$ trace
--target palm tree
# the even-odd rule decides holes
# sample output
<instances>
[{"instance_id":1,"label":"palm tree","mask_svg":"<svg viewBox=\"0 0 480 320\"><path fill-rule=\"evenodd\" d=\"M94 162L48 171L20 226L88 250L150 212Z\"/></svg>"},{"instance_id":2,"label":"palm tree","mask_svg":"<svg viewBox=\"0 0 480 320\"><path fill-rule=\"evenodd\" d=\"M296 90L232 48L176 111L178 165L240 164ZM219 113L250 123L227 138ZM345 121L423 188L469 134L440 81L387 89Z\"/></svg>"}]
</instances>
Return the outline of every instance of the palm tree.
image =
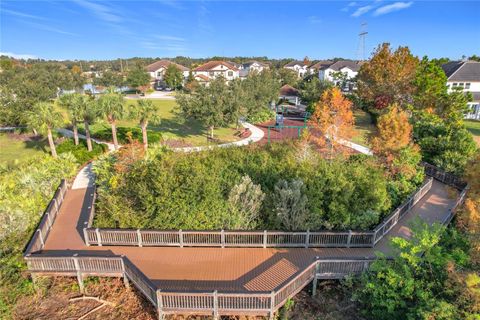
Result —
<instances>
[{"instance_id":1,"label":"palm tree","mask_svg":"<svg viewBox=\"0 0 480 320\"><path fill-rule=\"evenodd\" d=\"M84 123L85 133L87 145L87 151L93 151L91 137L89 126L91 124L98 118L98 109L96 100L86 95L78 95L74 101L74 103L78 109L80 118L82 119Z\"/></svg>"},{"instance_id":2,"label":"palm tree","mask_svg":"<svg viewBox=\"0 0 480 320\"><path fill-rule=\"evenodd\" d=\"M48 140L52 156L56 159L57 155L56 148L53 139L52 130L56 127L61 126L63 121L63 117L61 113L55 110L54 105L49 102L37 102L34 106L32 111L28 112L27 117L27 121L30 126L40 131L47 132Z\"/></svg>"},{"instance_id":3,"label":"palm tree","mask_svg":"<svg viewBox=\"0 0 480 320\"><path fill-rule=\"evenodd\" d=\"M138 119L142 132L142 134L144 149L147 150L148 146L147 125L148 127L149 122L155 123L159 122L160 118L157 112L157 109L151 100L144 99L140 99L137 104L130 105L130 116L135 119Z\"/></svg>"},{"instance_id":4,"label":"palm tree","mask_svg":"<svg viewBox=\"0 0 480 320\"><path fill-rule=\"evenodd\" d=\"M121 119L125 116L126 110L123 97L121 94L115 92L114 88L112 87L108 89L106 94L102 96L99 100L99 106L101 114L106 117L111 126L112 130L112 136L113 142L115 149L118 149L118 144L116 128L116 124L117 120Z\"/></svg>"},{"instance_id":5,"label":"palm tree","mask_svg":"<svg viewBox=\"0 0 480 320\"><path fill-rule=\"evenodd\" d=\"M77 97L81 95L77 93L66 94L61 96L58 100L59 106L67 109L69 114L70 119L73 127L73 132L74 144L77 145L79 144L78 129L78 122L82 120L81 115L81 111L78 104L74 102L79 98Z\"/></svg>"}]
</instances>

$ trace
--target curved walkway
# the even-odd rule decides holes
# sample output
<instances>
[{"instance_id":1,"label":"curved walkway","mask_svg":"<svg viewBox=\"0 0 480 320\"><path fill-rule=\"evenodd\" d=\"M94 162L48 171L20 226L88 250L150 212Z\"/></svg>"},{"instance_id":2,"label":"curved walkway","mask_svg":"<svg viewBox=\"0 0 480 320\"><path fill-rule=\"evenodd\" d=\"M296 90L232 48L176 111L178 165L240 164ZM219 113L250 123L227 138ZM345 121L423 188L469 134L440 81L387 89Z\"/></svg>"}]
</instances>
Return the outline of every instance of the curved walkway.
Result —
<instances>
[{"instance_id":1,"label":"curved walkway","mask_svg":"<svg viewBox=\"0 0 480 320\"><path fill-rule=\"evenodd\" d=\"M81 232L86 223L86 218L93 202L93 188L71 189L67 193L58 216L46 241L42 253L61 256L67 254L91 255L100 254L125 255L159 288L165 291L210 292L216 290L223 292L268 292L280 288L306 268L316 257L333 258L374 258L377 251L389 256L394 254L389 244L389 238L396 236L407 238L411 236L410 224L416 219L420 219L428 223L441 222L448 216L455 202L451 197L447 186L435 180L431 189L397 225L389 232L388 236L379 241L375 248L311 248L307 249L297 248L286 249L266 248L191 248L168 247L86 246Z\"/></svg>"}]
</instances>

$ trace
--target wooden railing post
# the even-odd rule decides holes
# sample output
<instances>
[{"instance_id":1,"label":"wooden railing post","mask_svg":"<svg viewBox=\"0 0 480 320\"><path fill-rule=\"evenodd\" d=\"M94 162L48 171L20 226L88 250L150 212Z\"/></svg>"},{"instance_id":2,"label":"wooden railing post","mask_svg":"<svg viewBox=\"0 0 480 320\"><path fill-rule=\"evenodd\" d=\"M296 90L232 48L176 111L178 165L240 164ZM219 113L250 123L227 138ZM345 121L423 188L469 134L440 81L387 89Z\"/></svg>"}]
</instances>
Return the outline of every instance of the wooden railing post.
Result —
<instances>
[{"instance_id":1,"label":"wooden railing post","mask_svg":"<svg viewBox=\"0 0 480 320\"><path fill-rule=\"evenodd\" d=\"M306 248L310 247L309 246L310 231L308 229L306 232L305 247Z\"/></svg>"},{"instance_id":2,"label":"wooden railing post","mask_svg":"<svg viewBox=\"0 0 480 320\"><path fill-rule=\"evenodd\" d=\"M275 291L271 291L270 298L270 307L269 316L269 320L273 320L274 319L275 305Z\"/></svg>"},{"instance_id":3,"label":"wooden railing post","mask_svg":"<svg viewBox=\"0 0 480 320\"><path fill-rule=\"evenodd\" d=\"M225 246L225 233L223 229L221 231L221 247L224 248Z\"/></svg>"},{"instance_id":4,"label":"wooden railing post","mask_svg":"<svg viewBox=\"0 0 480 320\"><path fill-rule=\"evenodd\" d=\"M84 288L83 279L78 259L78 254L74 254L73 257L74 264L77 276L77 278L79 286L81 293L83 293L85 292Z\"/></svg>"},{"instance_id":5,"label":"wooden railing post","mask_svg":"<svg viewBox=\"0 0 480 320\"><path fill-rule=\"evenodd\" d=\"M37 229L37 231L39 234L39 236L41 244L41 245L42 250L45 244L43 235L40 229Z\"/></svg>"},{"instance_id":6,"label":"wooden railing post","mask_svg":"<svg viewBox=\"0 0 480 320\"><path fill-rule=\"evenodd\" d=\"M314 277L312 285L312 296L313 298L316 294L317 288L317 284L318 280L317 276L319 272L319 269L320 265L318 260L319 258L317 255L316 260L317 260L316 262L314 274Z\"/></svg>"},{"instance_id":7,"label":"wooden railing post","mask_svg":"<svg viewBox=\"0 0 480 320\"><path fill-rule=\"evenodd\" d=\"M157 302L157 306L158 318L159 320L163 320L164 319L163 306L163 301L160 289L157 289L156 294Z\"/></svg>"},{"instance_id":8,"label":"wooden railing post","mask_svg":"<svg viewBox=\"0 0 480 320\"><path fill-rule=\"evenodd\" d=\"M218 304L218 293L216 289L213 293L213 318L214 320L218 320L219 319Z\"/></svg>"},{"instance_id":9,"label":"wooden railing post","mask_svg":"<svg viewBox=\"0 0 480 320\"><path fill-rule=\"evenodd\" d=\"M350 229L348 232L347 245L348 249L349 248L351 243L352 232Z\"/></svg>"},{"instance_id":10,"label":"wooden railing post","mask_svg":"<svg viewBox=\"0 0 480 320\"><path fill-rule=\"evenodd\" d=\"M90 240L88 235L87 228L84 227L83 229L84 239L87 246L90 246Z\"/></svg>"},{"instance_id":11,"label":"wooden railing post","mask_svg":"<svg viewBox=\"0 0 480 320\"><path fill-rule=\"evenodd\" d=\"M184 246L183 237L183 233L181 228L179 231L179 239L180 247L183 247Z\"/></svg>"},{"instance_id":12,"label":"wooden railing post","mask_svg":"<svg viewBox=\"0 0 480 320\"><path fill-rule=\"evenodd\" d=\"M268 231L264 230L263 239L263 248L266 248L267 246L267 232Z\"/></svg>"},{"instance_id":13,"label":"wooden railing post","mask_svg":"<svg viewBox=\"0 0 480 320\"><path fill-rule=\"evenodd\" d=\"M124 259L125 256L123 255L121 255L121 262L123 278L124 284L127 289L130 289L130 286L126 273Z\"/></svg>"},{"instance_id":14,"label":"wooden railing post","mask_svg":"<svg viewBox=\"0 0 480 320\"><path fill-rule=\"evenodd\" d=\"M102 246L101 235L100 230L99 232L99 228L96 228L95 230L97 237L97 242L98 246Z\"/></svg>"},{"instance_id":15,"label":"wooden railing post","mask_svg":"<svg viewBox=\"0 0 480 320\"><path fill-rule=\"evenodd\" d=\"M140 229L137 229L137 234L139 248L140 247L144 246L143 245L141 234Z\"/></svg>"}]
</instances>

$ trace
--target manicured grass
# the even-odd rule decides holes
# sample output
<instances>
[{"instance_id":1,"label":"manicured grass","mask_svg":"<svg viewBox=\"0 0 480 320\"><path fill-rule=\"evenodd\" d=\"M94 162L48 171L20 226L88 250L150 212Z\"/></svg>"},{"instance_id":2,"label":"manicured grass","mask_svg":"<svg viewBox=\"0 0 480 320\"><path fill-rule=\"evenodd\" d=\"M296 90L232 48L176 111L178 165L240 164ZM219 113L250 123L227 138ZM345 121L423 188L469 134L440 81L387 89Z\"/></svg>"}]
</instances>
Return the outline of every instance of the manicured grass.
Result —
<instances>
[{"instance_id":1,"label":"manicured grass","mask_svg":"<svg viewBox=\"0 0 480 320\"><path fill-rule=\"evenodd\" d=\"M464 123L467 128L472 134L478 146L480 147L480 121L476 120L465 120Z\"/></svg>"},{"instance_id":2,"label":"manicured grass","mask_svg":"<svg viewBox=\"0 0 480 320\"><path fill-rule=\"evenodd\" d=\"M191 120L185 121L182 117L175 114L176 101L172 100L152 100L158 109L158 113L161 119L159 124L150 124L147 130L152 131L160 132L164 139L181 140L187 144L196 146L208 144L207 137L207 129L199 121ZM214 130L215 137L221 142L229 142L239 139L234 135L236 131L235 128L219 128ZM110 126L108 122L104 120L100 120L91 126L92 134L104 130L109 130ZM118 121L117 127L134 128L139 128L138 121L127 119ZM129 105L137 103L137 100L128 100L125 102Z\"/></svg>"},{"instance_id":3,"label":"manicured grass","mask_svg":"<svg viewBox=\"0 0 480 320\"><path fill-rule=\"evenodd\" d=\"M369 136L376 132L376 127L373 123L371 116L366 112L357 108L354 112L355 124L355 129L356 136L352 140L352 141L361 145L369 146Z\"/></svg>"},{"instance_id":4,"label":"manicured grass","mask_svg":"<svg viewBox=\"0 0 480 320\"><path fill-rule=\"evenodd\" d=\"M49 152L48 144L45 139L39 140L28 140L20 139L20 136L7 134L8 133L0 133L0 164L2 165L12 163L16 160L22 162L37 155L45 154Z\"/></svg>"}]
</instances>

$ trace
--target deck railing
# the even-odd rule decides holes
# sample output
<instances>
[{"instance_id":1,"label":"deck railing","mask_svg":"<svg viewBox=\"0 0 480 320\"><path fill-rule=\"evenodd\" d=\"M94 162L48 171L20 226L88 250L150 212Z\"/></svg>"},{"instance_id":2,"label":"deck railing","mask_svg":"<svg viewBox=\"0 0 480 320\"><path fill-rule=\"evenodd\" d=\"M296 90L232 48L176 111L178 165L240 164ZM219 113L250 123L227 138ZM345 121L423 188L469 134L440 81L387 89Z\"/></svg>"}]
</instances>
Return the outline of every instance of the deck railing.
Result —
<instances>
[{"instance_id":1,"label":"deck railing","mask_svg":"<svg viewBox=\"0 0 480 320\"><path fill-rule=\"evenodd\" d=\"M62 179L60 185L58 186L52 199L47 206L47 208L43 214L39 223L32 237L27 245L24 255L34 252L42 250L44 246L46 240L51 228L57 216L64 199L68 186L66 180Z\"/></svg>"},{"instance_id":2,"label":"deck railing","mask_svg":"<svg viewBox=\"0 0 480 320\"><path fill-rule=\"evenodd\" d=\"M428 178L421 187L402 204L396 209L379 224L373 231L375 240L373 246L384 237L398 222L402 217L406 215L415 204L431 189L433 182L433 178Z\"/></svg>"},{"instance_id":3,"label":"deck railing","mask_svg":"<svg viewBox=\"0 0 480 320\"><path fill-rule=\"evenodd\" d=\"M421 187L414 192L408 199L388 216L372 231L317 231L313 232L309 231L299 232L265 231L190 231L176 230L172 231L129 229L83 228L86 245L113 246L165 246L188 247L264 247L302 247L306 248L325 247L341 247L345 248L356 247L373 247L389 230L395 226L398 222L431 188L433 179L429 177ZM89 222L94 218L90 214Z\"/></svg>"},{"instance_id":4,"label":"deck railing","mask_svg":"<svg viewBox=\"0 0 480 320\"><path fill-rule=\"evenodd\" d=\"M443 183L454 187L460 190L464 190L468 184L465 182L459 177L451 173L448 173L441 169L433 165L426 163L422 163L423 168L424 166L425 174Z\"/></svg>"},{"instance_id":5,"label":"deck railing","mask_svg":"<svg viewBox=\"0 0 480 320\"><path fill-rule=\"evenodd\" d=\"M219 315L236 315L240 314L267 315L273 318L273 314L287 301L314 279L314 292L316 287L316 279L339 279L351 274L356 275L368 269L375 258L363 258L359 259L341 258L317 259L284 285L271 292L256 292L252 293L238 292L225 293L213 292L166 292L159 289L131 262L125 256L78 256L77 254L65 256L50 256L46 254L35 254L30 242L25 258L29 272L35 273L77 275L80 284L84 275L109 276L123 276L131 281L138 289L157 309L160 315L172 313L191 313L212 315L218 318ZM261 244L265 246L274 246L297 243L307 246L334 241L318 239L321 237L329 237L328 233L302 232L291 233L275 232L236 232L228 231L212 232L172 231L164 232L135 230L136 238L129 234L120 238L115 235L105 239L112 242L121 241L126 244L148 245L151 241L155 242L162 241L171 245L189 245L199 243L206 245L211 243L235 246L239 244L246 246ZM375 231L375 239L389 230L431 188L432 179L428 179L417 192L387 218ZM452 179L438 173L438 168L433 174L459 186L463 185L462 191L443 223L448 223L465 198L468 187L459 180ZM346 232L334 234L351 245L368 241L362 233ZM54 197L57 210L41 220L55 219L66 189L63 181ZM98 229L89 229L86 234L93 239L100 239L100 244L104 240Z\"/></svg>"},{"instance_id":6,"label":"deck railing","mask_svg":"<svg viewBox=\"0 0 480 320\"><path fill-rule=\"evenodd\" d=\"M321 259L316 260L292 279L277 290L272 292L236 293L220 293L216 291L204 293L192 292L165 292L159 289L127 258L123 256L80 256L76 254L69 256L49 256L45 254L30 254L25 257L29 271L33 273L77 276L81 282L85 275L98 276L124 276L154 305L161 314L177 313L182 312L186 313L193 312L200 314L227 315L243 313L247 314L272 315L289 299L301 290L314 279L329 278L334 274L334 278L342 278L349 274L357 274L367 269L372 260L368 259L357 260L345 259Z\"/></svg>"}]
</instances>

